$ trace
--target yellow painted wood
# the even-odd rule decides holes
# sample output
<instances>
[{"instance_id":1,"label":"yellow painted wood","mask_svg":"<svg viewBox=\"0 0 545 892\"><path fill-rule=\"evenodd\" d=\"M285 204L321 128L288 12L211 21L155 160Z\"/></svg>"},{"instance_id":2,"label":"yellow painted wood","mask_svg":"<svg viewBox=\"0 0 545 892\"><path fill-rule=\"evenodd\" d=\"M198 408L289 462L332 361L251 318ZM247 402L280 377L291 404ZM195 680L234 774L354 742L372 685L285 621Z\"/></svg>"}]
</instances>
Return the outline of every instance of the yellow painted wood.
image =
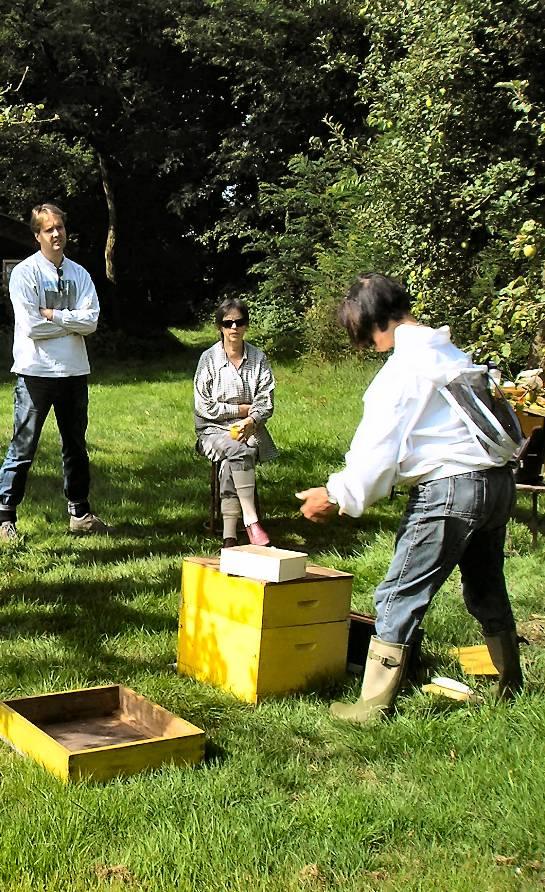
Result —
<instances>
[{"instance_id":1,"label":"yellow painted wood","mask_svg":"<svg viewBox=\"0 0 545 892\"><path fill-rule=\"evenodd\" d=\"M230 620L223 616L203 610L194 612L186 610L183 615L183 623L180 628L178 655L178 671L222 688L251 703L255 703L265 696L299 690L321 677L340 677L345 672L348 635L348 625L346 621L264 629L259 629Z\"/></svg>"},{"instance_id":2,"label":"yellow painted wood","mask_svg":"<svg viewBox=\"0 0 545 892\"><path fill-rule=\"evenodd\" d=\"M200 762L204 756L205 736L202 730L121 685L34 696L0 703L0 736L14 748L30 757L63 780L89 778L104 780L118 774L132 774L146 768L156 767L166 761L178 764ZM81 742L92 740L93 720L104 720L104 716L112 716L111 722L133 736L142 738L99 747L91 745L81 748ZM75 748L74 742L77 738L80 747Z\"/></svg>"},{"instance_id":3,"label":"yellow painted wood","mask_svg":"<svg viewBox=\"0 0 545 892\"><path fill-rule=\"evenodd\" d=\"M178 654L178 671L202 681L218 686L249 702L256 703L257 693L261 630L257 628L230 620L223 616L203 610L190 612L186 610L183 616L183 623L180 627Z\"/></svg>"},{"instance_id":4,"label":"yellow painted wood","mask_svg":"<svg viewBox=\"0 0 545 892\"><path fill-rule=\"evenodd\" d=\"M498 671L492 662L490 656L487 646L485 644L458 648L453 648L451 652L459 661L462 668L467 674L484 675L498 675Z\"/></svg>"},{"instance_id":5,"label":"yellow painted wood","mask_svg":"<svg viewBox=\"0 0 545 892\"><path fill-rule=\"evenodd\" d=\"M516 413L518 419L524 436L529 437L536 428L542 428L544 423L543 417L541 416L529 414L518 409L517 408Z\"/></svg>"},{"instance_id":6,"label":"yellow painted wood","mask_svg":"<svg viewBox=\"0 0 545 892\"><path fill-rule=\"evenodd\" d=\"M258 673L257 699L269 695L304 689L311 684L327 678L341 677L346 672L346 665L348 634L348 623L343 620L339 622L263 630Z\"/></svg>"},{"instance_id":7,"label":"yellow painted wood","mask_svg":"<svg viewBox=\"0 0 545 892\"><path fill-rule=\"evenodd\" d=\"M193 612L205 611L215 613L233 621L256 628L269 628L345 620L350 608L352 575L316 566L308 566L305 578L281 583L274 583L223 574L219 569L219 558L187 558L183 560L182 583L182 610Z\"/></svg>"},{"instance_id":8,"label":"yellow painted wood","mask_svg":"<svg viewBox=\"0 0 545 892\"><path fill-rule=\"evenodd\" d=\"M476 699L476 695L472 692L465 692L457 691L447 687L434 683L430 683L422 686L422 691L434 695L441 696L458 701L465 701L470 702Z\"/></svg>"},{"instance_id":9,"label":"yellow painted wood","mask_svg":"<svg viewBox=\"0 0 545 892\"><path fill-rule=\"evenodd\" d=\"M175 738L170 739L158 738L121 745L98 748L71 753L68 760L68 776L70 780L92 779L96 781L104 781L116 775L131 775L147 769L158 767L166 763L181 764L198 764L204 757L205 741L204 732L200 735L185 739Z\"/></svg>"},{"instance_id":10,"label":"yellow painted wood","mask_svg":"<svg viewBox=\"0 0 545 892\"><path fill-rule=\"evenodd\" d=\"M4 702L0 702L0 737L19 752L30 757L52 773L63 780L68 778L68 769L69 751L26 718L17 712Z\"/></svg>"},{"instance_id":11,"label":"yellow painted wood","mask_svg":"<svg viewBox=\"0 0 545 892\"><path fill-rule=\"evenodd\" d=\"M338 677L345 672L348 635L347 617L350 607L352 575L316 566L309 566L304 579L275 583L227 575L220 572L218 559L194 557L183 560L178 653L178 671L222 688L251 703L257 703L264 695L285 693L306 687L319 677Z\"/></svg>"}]
</instances>

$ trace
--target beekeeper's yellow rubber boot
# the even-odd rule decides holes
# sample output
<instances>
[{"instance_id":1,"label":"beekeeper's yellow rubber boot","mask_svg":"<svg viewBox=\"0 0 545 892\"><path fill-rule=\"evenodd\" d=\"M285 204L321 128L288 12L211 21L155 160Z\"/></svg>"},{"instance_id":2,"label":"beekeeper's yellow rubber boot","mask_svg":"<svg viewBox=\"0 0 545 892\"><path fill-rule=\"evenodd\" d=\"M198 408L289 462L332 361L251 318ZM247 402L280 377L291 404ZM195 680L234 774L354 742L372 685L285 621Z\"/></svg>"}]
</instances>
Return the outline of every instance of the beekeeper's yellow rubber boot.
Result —
<instances>
[{"instance_id":1,"label":"beekeeper's yellow rubber boot","mask_svg":"<svg viewBox=\"0 0 545 892\"><path fill-rule=\"evenodd\" d=\"M371 719L380 718L393 704L403 679L410 649L410 645L388 643L372 635L369 647L360 697L354 704L332 703L330 709L331 714L337 718L363 724Z\"/></svg>"}]
</instances>

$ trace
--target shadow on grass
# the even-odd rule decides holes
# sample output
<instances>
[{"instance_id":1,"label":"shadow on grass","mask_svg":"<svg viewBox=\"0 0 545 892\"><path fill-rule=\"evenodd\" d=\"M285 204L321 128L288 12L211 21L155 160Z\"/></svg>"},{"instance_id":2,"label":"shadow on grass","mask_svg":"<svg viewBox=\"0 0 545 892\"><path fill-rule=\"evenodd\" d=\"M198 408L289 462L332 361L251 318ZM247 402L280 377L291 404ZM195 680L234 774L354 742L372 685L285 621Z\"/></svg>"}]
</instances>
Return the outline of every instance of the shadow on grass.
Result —
<instances>
[{"instance_id":1,"label":"shadow on grass","mask_svg":"<svg viewBox=\"0 0 545 892\"><path fill-rule=\"evenodd\" d=\"M123 337L122 332L118 335L114 352L102 347L100 340L100 331L88 345L88 349L92 371L90 380L91 384L112 385L120 386L142 382L166 382L175 377L181 380L193 377L201 353L211 345L213 341L194 341L186 345L168 329L146 338Z\"/></svg>"},{"instance_id":2,"label":"shadow on grass","mask_svg":"<svg viewBox=\"0 0 545 892\"><path fill-rule=\"evenodd\" d=\"M145 629L147 633L175 632L177 628L177 617L157 611L134 608L129 604L111 601L111 593L104 592L101 597L91 596L94 586L75 583L70 586L64 583L61 589L57 586L41 586L37 592L22 586L20 593L14 585L12 597L25 597L25 613L7 606L13 601L2 598L3 606L1 639L8 640L37 633L45 635L65 634L70 636L73 631L84 637L85 633L91 631L95 639L97 632L106 637L119 635L131 628ZM53 605L58 608L54 614L42 608L46 605ZM137 599L139 592L135 591L132 596ZM97 621L100 614L100 625Z\"/></svg>"},{"instance_id":3,"label":"shadow on grass","mask_svg":"<svg viewBox=\"0 0 545 892\"><path fill-rule=\"evenodd\" d=\"M205 746L204 764L208 766L213 765L221 765L231 757L231 754L221 745L211 740L207 739Z\"/></svg>"},{"instance_id":4,"label":"shadow on grass","mask_svg":"<svg viewBox=\"0 0 545 892\"><path fill-rule=\"evenodd\" d=\"M190 551L203 547L207 552L222 540L207 534L204 527L209 515L210 491L210 463L185 448L177 450L167 446L155 448L137 469L121 467L111 470L101 462L93 466L92 502L100 513L105 505L115 513L104 518L113 524L113 534L105 543L101 538L92 549L92 559L101 563L142 556L183 554L187 540L191 540ZM382 502L360 518L334 518L327 524L313 524L302 517L295 494L303 485L300 470L302 464L311 468L314 461L335 468L337 456L331 450L307 447L299 450L285 450L274 464L258 467L258 482L264 523L275 545L316 553L334 551L340 556L347 556L373 542L377 531L395 532L405 503L403 498ZM52 505L58 502L58 519L64 510L60 475L42 471L36 475L33 468L22 513L51 522L53 515ZM55 546L58 557L67 554L74 548L67 536ZM115 537L131 540L121 546L115 543ZM163 516L166 505L170 516Z\"/></svg>"},{"instance_id":5,"label":"shadow on grass","mask_svg":"<svg viewBox=\"0 0 545 892\"><path fill-rule=\"evenodd\" d=\"M0 582L0 598L4 603L2 625L7 641L29 636L60 636L67 651L66 663L77 671L81 661L90 665L90 679L105 671L109 677L126 678L172 659L172 652L161 658L114 654L107 640L135 631L174 636L178 617L159 610L136 608L127 603L145 595L156 600L179 590L181 562L184 554L218 553L221 540L209 537L203 529L209 505L209 464L186 448L179 451L160 446L147 454L146 461L139 469L121 467L114 472L101 463L94 468L94 503L115 508L113 536L73 540L64 530L57 532L64 511L60 475L41 471L33 476L22 512L39 519L23 548L13 551L13 568L6 583ZM275 476L267 477L268 466L261 468L260 487L267 525L275 544L308 551L311 555L332 551L341 556L351 556L373 540L377 530L395 530L402 503L386 503L361 521L345 518L324 526L307 523L298 512L298 503L291 494L300 486L301 453L309 467L313 459L333 464L337 456L331 450L306 447L302 450L287 450L276 465ZM177 566L141 568L142 578L118 571L118 565L141 559L180 557ZM66 566L55 583L47 580L47 573L64 561ZM40 536L54 541L53 551L45 550ZM15 600L25 604L24 615L10 607ZM171 516L161 517L165 505L170 505ZM72 568L76 570L79 580L70 579ZM102 569L106 578L93 578ZM319 693L327 697L327 689Z\"/></svg>"},{"instance_id":6,"label":"shadow on grass","mask_svg":"<svg viewBox=\"0 0 545 892\"><path fill-rule=\"evenodd\" d=\"M0 553L0 571L7 570L0 580L1 632L11 648L24 638L36 639L37 662L32 658L31 674L34 679L41 665L45 673L59 660L53 649L49 660L38 655L44 640L57 638L64 669L85 672L90 684L99 677L130 679L134 674L164 666L173 659L172 648L178 620L172 607L172 598L179 589L182 558L186 554L217 554L222 540L210 537L202 527L208 516L210 463L193 454L186 444L180 450L166 443L148 451L140 467L121 465L114 469L102 455L93 467L93 504L115 528L111 536L72 538L66 531L67 521L60 474L38 464L30 477L26 498L19 514L23 531L27 516L33 524L23 544ZM259 468L259 485L266 526L274 543L319 556L322 552L351 557L373 540L377 530L395 530L402 503L387 503L361 521L344 518L325 526L308 523L299 513L294 493L301 486L300 468L316 461L334 466L338 459L334 450L305 445L301 450L286 450L275 466ZM6 655L8 675L24 671L29 649L25 641L20 656ZM129 641L125 653L113 639L123 636ZM159 637L148 650L147 634Z\"/></svg>"},{"instance_id":7,"label":"shadow on grass","mask_svg":"<svg viewBox=\"0 0 545 892\"><path fill-rule=\"evenodd\" d=\"M513 518L524 524L531 529L533 524L531 495L517 492L517 501L514 513ZM545 533L545 511L542 507L538 505L537 520L537 532L542 535Z\"/></svg>"}]
</instances>

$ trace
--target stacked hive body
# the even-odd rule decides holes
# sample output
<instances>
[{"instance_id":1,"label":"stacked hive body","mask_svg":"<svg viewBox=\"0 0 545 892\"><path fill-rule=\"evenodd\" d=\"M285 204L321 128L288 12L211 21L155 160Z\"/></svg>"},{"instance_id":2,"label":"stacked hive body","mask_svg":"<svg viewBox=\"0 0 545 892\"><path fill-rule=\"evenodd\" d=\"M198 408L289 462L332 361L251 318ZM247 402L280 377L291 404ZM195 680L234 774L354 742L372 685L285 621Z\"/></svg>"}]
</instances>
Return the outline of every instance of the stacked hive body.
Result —
<instances>
[{"instance_id":1,"label":"stacked hive body","mask_svg":"<svg viewBox=\"0 0 545 892\"><path fill-rule=\"evenodd\" d=\"M229 575L219 571L219 558L185 558L183 566L178 655L178 671L230 691L242 699L254 704L267 695L278 695L307 687L320 678L338 677L345 672L348 634L347 618L350 607L352 577L348 574L316 566L308 566L304 578L276 583Z\"/></svg>"}]
</instances>

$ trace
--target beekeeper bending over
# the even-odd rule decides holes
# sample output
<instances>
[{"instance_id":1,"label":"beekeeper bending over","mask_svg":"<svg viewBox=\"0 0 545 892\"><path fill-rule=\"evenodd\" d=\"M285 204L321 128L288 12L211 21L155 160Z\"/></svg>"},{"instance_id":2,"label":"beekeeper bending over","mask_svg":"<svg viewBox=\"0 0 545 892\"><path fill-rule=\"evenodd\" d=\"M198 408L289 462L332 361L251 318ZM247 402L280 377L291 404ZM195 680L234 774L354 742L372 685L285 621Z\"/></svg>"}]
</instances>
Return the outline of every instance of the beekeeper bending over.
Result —
<instances>
[{"instance_id":1,"label":"beekeeper bending over","mask_svg":"<svg viewBox=\"0 0 545 892\"><path fill-rule=\"evenodd\" d=\"M408 504L397 534L394 555L386 577L375 590L376 634L370 643L360 698L355 704L332 703L331 710L335 716L362 723L391 708L402 681L410 648L418 628L434 596L456 565L460 566L465 606L481 625L490 656L499 673L498 695L507 699L523 688L515 624L503 573L506 527L514 502L515 489L511 459L520 441L520 431L504 400L492 400L485 367L473 365L470 357L452 344L448 325L435 330L419 324L410 313L410 297L396 280L372 273L359 276L339 308L339 319L356 347L373 346L377 352L394 351L365 392L364 413L341 471L330 476L327 485L296 494L302 499L301 513L312 522L324 522L334 512L357 517L379 499L388 495L394 484L410 485Z\"/></svg>"}]
</instances>

